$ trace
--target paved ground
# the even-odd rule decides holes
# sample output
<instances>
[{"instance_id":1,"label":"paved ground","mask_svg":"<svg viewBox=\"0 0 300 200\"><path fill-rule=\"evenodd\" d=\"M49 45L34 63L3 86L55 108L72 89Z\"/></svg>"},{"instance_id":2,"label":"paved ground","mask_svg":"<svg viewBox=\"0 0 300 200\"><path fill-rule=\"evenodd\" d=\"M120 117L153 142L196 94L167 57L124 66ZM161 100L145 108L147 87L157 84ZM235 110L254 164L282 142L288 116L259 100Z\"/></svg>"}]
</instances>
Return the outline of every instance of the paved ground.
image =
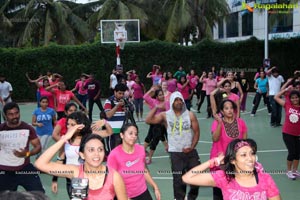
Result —
<instances>
[{"instance_id":1,"label":"paved ground","mask_svg":"<svg viewBox=\"0 0 300 200\"><path fill-rule=\"evenodd\" d=\"M261 105L255 117L250 117L249 112L242 113L242 117L246 122L249 130L248 132L249 138L255 139L258 144L258 156L259 160L267 171L272 172L272 175L280 190L283 200L291 200L298 199L300 195L300 179L293 181L288 179L285 174L287 151L282 139L281 127L274 128L269 126L269 117L266 109ZM162 193L162 200L169 200L173 199L172 180L172 175L167 172L171 169L168 155L164 150L163 145L159 144L154 156L153 161L149 168ZM206 112L205 114L206 103L204 103L202 107L202 113L196 113L200 125L201 135L197 148L201 161L206 161L209 157L211 145L211 135L210 130L212 119L206 119ZM51 191L51 178L49 175L41 174L42 181L49 197L54 200L64 200L68 199L65 188L65 180L61 178L59 180L59 190L58 194L53 194ZM31 114L36 105L32 103L25 104L21 104L21 119L27 122L31 122ZM212 200L212 188L201 187L199 191L199 195L198 199L205 200ZM140 138L142 143L147 133L148 127L144 122L138 122ZM252 103L253 97L251 94L248 99L247 108L249 111L252 107ZM93 118L97 120L99 112L96 106L94 113ZM144 106L145 114L147 114L149 110ZM195 109L195 101L193 104Z\"/></svg>"}]
</instances>

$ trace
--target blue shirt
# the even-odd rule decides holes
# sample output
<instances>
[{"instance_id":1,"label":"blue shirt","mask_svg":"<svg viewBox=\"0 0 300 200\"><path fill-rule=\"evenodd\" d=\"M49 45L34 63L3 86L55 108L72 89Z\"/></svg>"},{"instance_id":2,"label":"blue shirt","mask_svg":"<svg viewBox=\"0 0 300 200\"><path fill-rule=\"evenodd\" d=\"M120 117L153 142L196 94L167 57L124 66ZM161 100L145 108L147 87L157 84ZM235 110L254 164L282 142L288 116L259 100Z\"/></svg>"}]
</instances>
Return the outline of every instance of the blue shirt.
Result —
<instances>
[{"instance_id":1,"label":"blue shirt","mask_svg":"<svg viewBox=\"0 0 300 200\"><path fill-rule=\"evenodd\" d=\"M37 124L38 123L42 123L43 125L42 127L38 127L37 125L36 129L37 135L41 136L44 135L52 135L53 129L53 123L52 125L53 119L56 113L55 112L53 109L48 107L46 110L47 111L41 111L41 108L36 108L33 113L36 117Z\"/></svg>"},{"instance_id":2,"label":"blue shirt","mask_svg":"<svg viewBox=\"0 0 300 200\"><path fill-rule=\"evenodd\" d=\"M267 89L268 79L266 78L263 79L259 78L257 80L256 78L257 87L258 85L258 90L255 91L257 92L266 93L267 91Z\"/></svg>"}]
</instances>

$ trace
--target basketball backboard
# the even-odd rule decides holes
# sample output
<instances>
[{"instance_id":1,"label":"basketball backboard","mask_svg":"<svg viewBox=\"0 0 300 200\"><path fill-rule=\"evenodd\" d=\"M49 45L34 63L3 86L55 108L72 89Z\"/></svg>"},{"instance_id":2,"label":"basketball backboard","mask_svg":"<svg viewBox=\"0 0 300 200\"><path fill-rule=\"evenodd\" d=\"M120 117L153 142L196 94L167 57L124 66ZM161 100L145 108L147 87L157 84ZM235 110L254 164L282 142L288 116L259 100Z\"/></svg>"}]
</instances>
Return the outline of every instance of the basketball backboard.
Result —
<instances>
[{"instance_id":1,"label":"basketball backboard","mask_svg":"<svg viewBox=\"0 0 300 200\"><path fill-rule=\"evenodd\" d=\"M137 19L128 19L124 20L102 20L100 21L101 43L116 43L116 28L117 24L124 24L124 25L126 32L126 43L129 43L140 42L140 27L139 20ZM122 30L122 34L124 33Z\"/></svg>"}]
</instances>

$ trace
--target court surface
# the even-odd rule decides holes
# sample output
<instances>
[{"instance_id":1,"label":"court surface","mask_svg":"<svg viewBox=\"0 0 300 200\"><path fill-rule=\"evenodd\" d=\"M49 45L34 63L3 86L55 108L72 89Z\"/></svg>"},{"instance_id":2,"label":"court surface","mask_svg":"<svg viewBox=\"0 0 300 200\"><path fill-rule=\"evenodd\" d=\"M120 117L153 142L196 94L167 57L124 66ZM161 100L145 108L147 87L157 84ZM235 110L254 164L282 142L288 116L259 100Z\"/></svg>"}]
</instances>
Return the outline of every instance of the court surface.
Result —
<instances>
[{"instance_id":1,"label":"court surface","mask_svg":"<svg viewBox=\"0 0 300 200\"><path fill-rule=\"evenodd\" d=\"M263 165L266 171L270 172L280 190L283 200L292 200L299 199L300 195L300 179L294 180L289 180L285 174L287 151L282 139L282 127L278 127L274 128L269 125L270 118L262 100L255 117L250 117L250 113L252 106L253 95L248 95L247 106L247 111L240 116L245 120L248 127L248 137L254 139L258 145L258 159ZM172 178L170 163L168 155L164 150L163 145L160 143L157 148L153 157L152 164L148 166L154 179L158 185L162 194L162 200L173 200ZM213 119L206 119L206 99L201 108L201 113L195 113L198 119L200 127L200 139L197 148L201 161L205 161L209 159L209 155L211 146L211 134L210 130ZM51 176L44 174L40 174L41 179L47 194L51 200L64 200L68 199L65 187L65 182L64 178L59 178L59 190L57 194L53 194L51 191ZM20 103L21 115L21 119L26 122L31 123L32 112L37 105L34 103ZM212 189L208 187L200 187L198 199L205 200L212 200ZM141 143L143 142L148 130L148 125L143 122L137 122L139 129L139 135ZM94 120L98 119L99 111L96 105L94 106L93 118ZM192 111L195 111L196 107L196 97L194 97ZM149 110L147 106L144 106L144 118ZM31 157L32 161L34 162L35 157ZM152 193L152 188L148 189ZM284 111L282 115L284 117ZM21 187L19 190L23 190Z\"/></svg>"}]
</instances>

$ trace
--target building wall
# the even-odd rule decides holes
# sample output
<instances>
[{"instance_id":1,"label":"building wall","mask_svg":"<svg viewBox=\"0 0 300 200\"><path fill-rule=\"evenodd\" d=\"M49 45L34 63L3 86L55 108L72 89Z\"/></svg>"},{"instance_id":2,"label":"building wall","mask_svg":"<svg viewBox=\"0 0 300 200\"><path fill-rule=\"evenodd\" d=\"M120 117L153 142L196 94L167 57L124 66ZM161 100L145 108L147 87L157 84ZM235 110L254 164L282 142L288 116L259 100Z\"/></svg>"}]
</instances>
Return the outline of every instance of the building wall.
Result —
<instances>
[{"instance_id":1,"label":"building wall","mask_svg":"<svg viewBox=\"0 0 300 200\"><path fill-rule=\"evenodd\" d=\"M213 29L213 38L218 41L223 42L231 42L249 39L249 38L253 36L259 39L264 39L265 28L265 24L264 20L265 16L265 12L264 9L254 9L253 12L253 31L252 35L246 36L242 36L242 17L243 13L247 11L242 8L242 2L245 2L245 0L227 0L227 2L230 8L230 13L233 13L238 12L238 36L236 37L227 37L226 28L226 20L224 16L223 19L223 26L224 38L219 38L219 27L218 23ZM298 2L298 8L297 8L292 11L293 13L293 32L277 33L270 33L269 35L269 39L281 38L300 37L300 2ZM254 1L247 0L249 6L254 7Z\"/></svg>"}]
</instances>

